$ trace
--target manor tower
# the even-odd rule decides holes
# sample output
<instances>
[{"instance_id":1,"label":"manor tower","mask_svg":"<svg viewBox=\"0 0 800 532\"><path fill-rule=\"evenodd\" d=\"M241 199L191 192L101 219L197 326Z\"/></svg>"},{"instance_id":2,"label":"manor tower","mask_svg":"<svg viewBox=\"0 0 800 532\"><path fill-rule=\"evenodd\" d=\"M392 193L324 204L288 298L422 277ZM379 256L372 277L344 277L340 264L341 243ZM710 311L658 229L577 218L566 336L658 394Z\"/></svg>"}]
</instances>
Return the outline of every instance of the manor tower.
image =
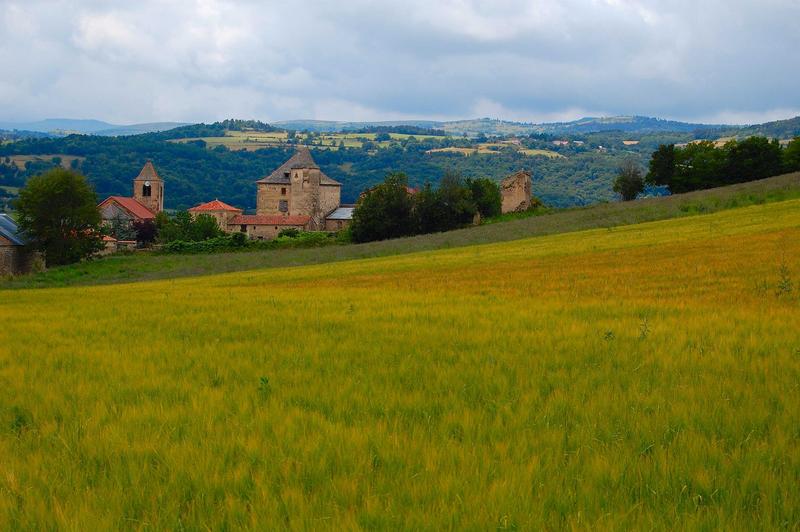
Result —
<instances>
[{"instance_id":1,"label":"manor tower","mask_svg":"<svg viewBox=\"0 0 800 532\"><path fill-rule=\"evenodd\" d=\"M323 173L313 159L309 149L301 145L291 158L268 176L258 181L257 208L257 215L300 216L307 216L311 218L308 229L313 230L323 230L325 226L325 217L340 206L341 184Z\"/></svg>"}]
</instances>

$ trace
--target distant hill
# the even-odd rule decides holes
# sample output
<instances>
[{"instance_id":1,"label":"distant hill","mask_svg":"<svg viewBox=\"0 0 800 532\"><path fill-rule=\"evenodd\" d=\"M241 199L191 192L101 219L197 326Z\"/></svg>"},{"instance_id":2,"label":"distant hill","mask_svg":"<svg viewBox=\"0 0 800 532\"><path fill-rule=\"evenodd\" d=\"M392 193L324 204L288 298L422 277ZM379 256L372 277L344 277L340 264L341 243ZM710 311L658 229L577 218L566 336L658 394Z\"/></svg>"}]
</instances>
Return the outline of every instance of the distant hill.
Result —
<instances>
[{"instance_id":1,"label":"distant hill","mask_svg":"<svg viewBox=\"0 0 800 532\"><path fill-rule=\"evenodd\" d=\"M131 135L162 131L185 125L187 123L165 122L124 125L117 125L97 120L75 119L46 119L41 121L27 122L0 122L0 129L11 131L29 131L49 134L55 136L63 136L74 133L107 136Z\"/></svg>"},{"instance_id":2,"label":"distant hill","mask_svg":"<svg viewBox=\"0 0 800 532\"><path fill-rule=\"evenodd\" d=\"M719 130L703 131L699 133L705 138L714 138L727 137L744 138L752 136L764 136L770 138L785 139L789 139L800 136L800 116L794 118L735 128L726 128Z\"/></svg>"},{"instance_id":3,"label":"distant hill","mask_svg":"<svg viewBox=\"0 0 800 532\"><path fill-rule=\"evenodd\" d=\"M335 132L357 131L371 128L409 126L427 129L436 129L441 127L443 123L435 121L423 120L391 121L357 122L313 120L289 120L285 121L272 122L273 126L283 129L297 131L308 131L324 133Z\"/></svg>"},{"instance_id":4,"label":"distant hill","mask_svg":"<svg viewBox=\"0 0 800 532\"><path fill-rule=\"evenodd\" d=\"M513 135L528 135L532 133L569 134L581 134L608 131L621 131L635 133L674 132L692 132L698 130L709 130L733 127L680 122L649 117L635 116L617 116L613 117L588 117L568 122L546 123L534 123L518 122L487 118L452 121L430 121L420 120L381 122L348 122L305 120L293 120L273 123L274 126L297 131L311 131L324 133L346 131L358 131L381 126L385 127L410 126L431 129L441 129L452 135L459 136L465 135L476 136L481 134L490 136Z\"/></svg>"}]
</instances>

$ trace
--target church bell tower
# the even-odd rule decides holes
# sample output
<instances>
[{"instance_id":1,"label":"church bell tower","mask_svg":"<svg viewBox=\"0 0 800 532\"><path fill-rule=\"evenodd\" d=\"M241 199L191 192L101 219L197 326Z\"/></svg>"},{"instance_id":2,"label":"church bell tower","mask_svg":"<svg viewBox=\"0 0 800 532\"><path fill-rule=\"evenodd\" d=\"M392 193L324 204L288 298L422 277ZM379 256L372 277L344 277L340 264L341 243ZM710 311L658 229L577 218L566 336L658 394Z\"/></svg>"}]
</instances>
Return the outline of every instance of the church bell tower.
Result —
<instances>
[{"instance_id":1,"label":"church bell tower","mask_svg":"<svg viewBox=\"0 0 800 532\"><path fill-rule=\"evenodd\" d=\"M163 211L164 193L164 182L157 173L151 161L148 160L137 177L133 181L133 198L146 207L155 214Z\"/></svg>"}]
</instances>

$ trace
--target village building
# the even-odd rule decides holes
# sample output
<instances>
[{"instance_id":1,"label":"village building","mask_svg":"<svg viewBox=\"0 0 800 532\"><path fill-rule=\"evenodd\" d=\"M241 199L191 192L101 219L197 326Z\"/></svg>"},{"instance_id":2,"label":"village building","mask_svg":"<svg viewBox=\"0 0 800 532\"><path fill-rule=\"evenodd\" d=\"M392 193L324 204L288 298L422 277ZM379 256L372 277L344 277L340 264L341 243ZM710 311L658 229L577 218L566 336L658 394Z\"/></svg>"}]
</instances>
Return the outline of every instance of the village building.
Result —
<instances>
[{"instance_id":1,"label":"village building","mask_svg":"<svg viewBox=\"0 0 800 532\"><path fill-rule=\"evenodd\" d=\"M312 158L309 148L301 145L291 158L269 175L257 182L257 216L305 216L309 218L305 229L311 231L325 230L326 218L340 207L341 195L341 184L324 174Z\"/></svg>"},{"instance_id":2,"label":"village building","mask_svg":"<svg viewBox=\"0 0 800 532\"><path fill-rule=\"evenodd\" d=\"M526 171L520 171L503 179L500 184L501 196L502 200L501 207L501 212L505 214L511 212L521 212L530 208L532 204L532 193L531 174Z\"/></svg>"},{"instance_id":3,"label":"village building","mask_svg":"<svg viewBox=\"0 0 800 532\"><path fill-rule=\"evenodd\" d=\"M335 232L345 229L352 221L353 217L353 213L355 209L355 205L342 205L326 216L324 231Z\"/></svg>"},{"instance_id":4,"label":"village building","mask_svg":"<svg viewBox=\"0 0 800 532\"><path fill-rule=\"evenodd\" d=\"M157 214L163 210L164 198L164 183L156 171L151 161L147 162L133 182L133 197L110 196L98 205L104 224L126 223L130 225L134 222L149 221L154 221Z\"/></svg>"},{"instance_id":5,"label":"village building","mask_svg":"<svg viewBox=\"0 0 800 532\"><path fill-rule=\"evenodd\" d=\"M0 214L0 276L17 275L30 272L36 264L37 254L31 252L25 248L26 241L25 237L21 233L15 221L8 214Z\"/></svg>"},{"instance_id":6,"label":"village building","mask_svg":"<svg viewBox=\"0 0 800 532\"><path fill-rule=\"evenodd\" d=\"M267 240L276 238L283 230L288 229L307 230L311 223L311 217L304 215L239 215L232 218L227 227L228 232L241 232L246 233L248 237L252 239Z\"/></svg>"},{"instance_id":7,"label":"village building","mask_svg":"<svg viewBox=\"0 0 800 532\"><path fill-rule=\"evenodd\" d=\"M217 199L191 208L187 210L193 218L199 215L204 214L211 216L215 219L220 229L224 231L228 231L229 222L234 218L242 214L243 210L225 203Z\"/></svg>"}]
</instances>

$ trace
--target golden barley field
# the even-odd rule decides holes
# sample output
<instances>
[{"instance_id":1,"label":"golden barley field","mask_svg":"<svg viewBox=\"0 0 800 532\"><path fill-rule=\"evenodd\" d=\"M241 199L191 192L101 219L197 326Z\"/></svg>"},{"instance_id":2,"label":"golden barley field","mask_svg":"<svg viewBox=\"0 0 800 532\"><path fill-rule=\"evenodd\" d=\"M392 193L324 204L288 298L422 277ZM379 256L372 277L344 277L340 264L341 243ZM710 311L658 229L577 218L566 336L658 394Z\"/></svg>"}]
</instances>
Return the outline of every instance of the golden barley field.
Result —
<instances>
[{"instance_id":1,"label":"golden barley field","mask_svg":"<svg viewBox=\"0 0 800 532\"><path fill-rule=\"evenodd\" d=\"M800 525L800 203L795 200L673 220L383 258L135 284L0 292L0 528L87 530L359 529L468 530L648 529L797 530Z\"/></svg>"}]
</instances>

